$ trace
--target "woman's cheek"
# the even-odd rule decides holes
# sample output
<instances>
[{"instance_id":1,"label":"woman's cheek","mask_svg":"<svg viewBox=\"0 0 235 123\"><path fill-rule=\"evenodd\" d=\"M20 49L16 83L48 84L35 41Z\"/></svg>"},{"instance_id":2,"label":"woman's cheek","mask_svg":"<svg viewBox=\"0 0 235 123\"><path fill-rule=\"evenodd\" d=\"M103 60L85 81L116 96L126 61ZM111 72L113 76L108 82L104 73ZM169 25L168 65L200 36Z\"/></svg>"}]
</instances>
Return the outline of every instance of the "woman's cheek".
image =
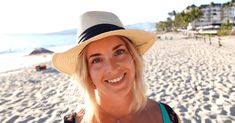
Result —
<instances>
[{"instance_id":1,"label":"woman's cheek","mask_svg":"<svg viewBox=\"0 0 235 123\"><path fill-rule=\"evenodd\" d=\"M125 64L130 64L128 65L133 64L133 60L131 56L128 54L124 55L126 56L120 58L118 61Z\"/></svg>"},{"instance_id":2,"label":"woman's cheek","mask_svg":"<svg viewBox=\"0 0 235 123\"><path fill-rule=\"evenodd\" d=\"M101 75L102 71L101 70L102 66L100 65L91 65L89 69L89 72L92 80L94 80L98 79L100 73Z\"/></svg>"}]
</instances>

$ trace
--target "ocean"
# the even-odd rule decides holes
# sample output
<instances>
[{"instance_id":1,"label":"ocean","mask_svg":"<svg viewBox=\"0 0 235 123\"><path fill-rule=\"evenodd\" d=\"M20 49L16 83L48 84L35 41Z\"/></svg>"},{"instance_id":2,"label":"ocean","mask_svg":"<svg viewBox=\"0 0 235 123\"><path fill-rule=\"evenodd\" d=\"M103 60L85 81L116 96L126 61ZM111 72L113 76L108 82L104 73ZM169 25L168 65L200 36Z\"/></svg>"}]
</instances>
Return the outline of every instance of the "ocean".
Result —
<instances>
[{"instance_id":1,"label":"ocean","mask_svg":"<svg viewBox=\"0 0 235 123\"><path fill-rule=\"evenodd\" d=\"M42 35L36 34L30 34L26 35L21 34L23 35L0 35L0 73L20 68L25 67L36 64L41 64L39 63L50 61L51 59L51 55L45 56L28 56L34 49L39 48L45 48L54 52L59 52L64 51L72 47L76 44L76 34L60 34L62 35L56 34L51 34L53 35L45 34L40 34Z\"/></svg>"}]
</instances>

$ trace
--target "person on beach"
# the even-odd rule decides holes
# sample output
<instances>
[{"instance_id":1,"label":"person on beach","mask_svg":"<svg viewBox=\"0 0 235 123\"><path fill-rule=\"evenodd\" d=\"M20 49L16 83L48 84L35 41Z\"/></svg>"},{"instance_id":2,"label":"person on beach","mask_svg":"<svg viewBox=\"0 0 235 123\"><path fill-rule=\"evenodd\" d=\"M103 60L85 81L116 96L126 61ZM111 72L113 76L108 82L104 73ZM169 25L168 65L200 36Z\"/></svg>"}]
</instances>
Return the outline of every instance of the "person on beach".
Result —
<instances>
[{"instance_id":1,"label":"person on beach","mask_svg":"<svg viewBox=\"0 0 235 123\"><path fill-rule=\"evenodd\" d=\"M52 61L53 65L57 70L74 78L78 84L84 95L84 108L77 112L65 117L64 122L70 123L74 122L75 123L179 123L180 121L178 116L169 105L149 99L145 94L145 84L143 80L142 56L154 43L156 39L156 35L152 33L141 30L131 29L125 29L117 16L113 13L100 11L91 11L83 14L80 18L79 23L77 45L74 47L64 52L53 54Z\"/></svg>"},{"instance_id":2,"label":"person on beach","mask_svg":"<svg viewBox=\"0 0 235 123\"><path fill-rule=\"evenodd\" d=\"M218 44L220 48L222 46L221 39L222 38L218 37Z\"/></svg>"}]
</instances>

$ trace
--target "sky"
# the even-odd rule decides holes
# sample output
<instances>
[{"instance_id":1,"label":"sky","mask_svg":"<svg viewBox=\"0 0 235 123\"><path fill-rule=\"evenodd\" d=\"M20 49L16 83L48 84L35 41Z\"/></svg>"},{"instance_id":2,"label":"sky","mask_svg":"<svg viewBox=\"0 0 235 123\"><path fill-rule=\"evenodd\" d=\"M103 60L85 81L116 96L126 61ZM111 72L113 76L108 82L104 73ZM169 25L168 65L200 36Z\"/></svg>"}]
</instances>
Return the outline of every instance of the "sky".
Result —
<instances>
[{"instance_id":1,"label":"sky","mask_svg":"<svg viewBox=\"0 0 235 123\"><path fill-rule=\"evenodd\" d=\"M208 4L212 2L217 3L223 3L231 0L0 0L0 34L9 33L40 33L55 32L73 28L76 28L79 16L83 13L87 11L107 11L115 13L120 18L124 25L145 22L153 22L164 21L168 17L168 13L174 10L177 12L180 12L188 6L194 4L198 6L202 4Z\"/></svg>"}]
</instances>

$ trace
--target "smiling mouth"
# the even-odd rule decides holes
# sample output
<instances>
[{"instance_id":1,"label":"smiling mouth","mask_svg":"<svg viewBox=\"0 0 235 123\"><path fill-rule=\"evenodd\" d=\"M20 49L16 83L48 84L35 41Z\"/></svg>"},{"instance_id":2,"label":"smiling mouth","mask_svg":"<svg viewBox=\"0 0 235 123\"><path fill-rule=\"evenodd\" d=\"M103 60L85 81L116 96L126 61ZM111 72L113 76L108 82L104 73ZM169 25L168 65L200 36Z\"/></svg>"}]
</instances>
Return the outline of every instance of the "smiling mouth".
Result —
<instances>
[{"instance_id":1,"label":"smiling mouth","mask_svg":"<svg viewBox=\"0 0 235 123\"><path fill-rule=\"evenodd\" d=\"M124 78L126 74L125 72L124 74L114 79L106 80L105 81L105 82L110 83L117 83L124 79Z\"/></svg>"}]
</instances>

